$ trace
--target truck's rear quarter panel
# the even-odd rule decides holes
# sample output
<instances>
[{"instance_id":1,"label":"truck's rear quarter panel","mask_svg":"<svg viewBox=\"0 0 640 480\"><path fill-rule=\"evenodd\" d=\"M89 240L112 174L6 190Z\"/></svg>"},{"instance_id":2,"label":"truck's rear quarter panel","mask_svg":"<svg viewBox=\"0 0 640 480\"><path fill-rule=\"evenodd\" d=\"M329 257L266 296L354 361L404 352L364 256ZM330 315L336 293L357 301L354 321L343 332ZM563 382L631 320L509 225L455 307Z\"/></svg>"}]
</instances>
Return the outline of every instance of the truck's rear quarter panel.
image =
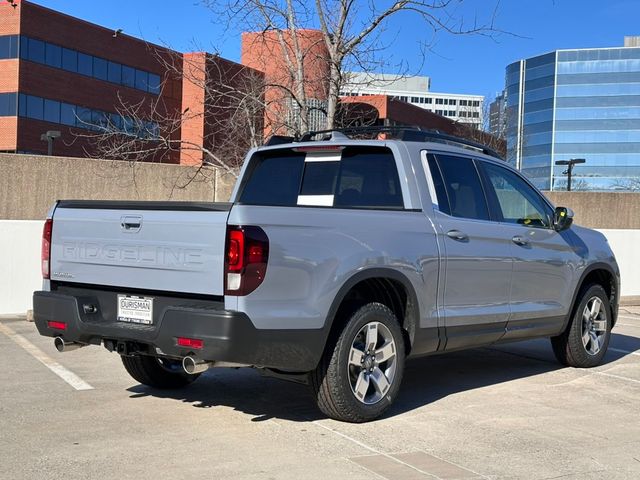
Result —
<instances>
[{"instance_id":1,"label":"truck's rear quarter panel","mask_svg":"<svg viewBox=\"0 0 640 480\"><path fill-rule=\"evenodd\" d=\"M342 286L353 276L368 269L382 268L399 272L409 280L417 295L422 326L435 327L436 317L435 309L438 273L438 254L434 231L426 216L421 211L388 211L382 210L255 206L235 205L228 220L231 225L260 225L268 236L270 245L268 269L263 283L256 291L245 297L227 297L227 308L233 308L246 313L258 329L315 329L324 327L330 308Z\"/></svg>"}]
</instances>

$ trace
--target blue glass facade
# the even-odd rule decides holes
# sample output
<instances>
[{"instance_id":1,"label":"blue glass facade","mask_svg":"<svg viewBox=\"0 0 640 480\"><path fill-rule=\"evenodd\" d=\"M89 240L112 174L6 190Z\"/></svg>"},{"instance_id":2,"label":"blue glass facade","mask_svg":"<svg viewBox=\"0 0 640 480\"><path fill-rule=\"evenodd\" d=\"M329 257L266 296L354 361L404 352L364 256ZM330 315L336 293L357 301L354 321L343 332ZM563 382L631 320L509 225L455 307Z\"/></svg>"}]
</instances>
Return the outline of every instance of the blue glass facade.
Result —
<instances>
[{"instance_id":1,"label":"blue glass facade","mask_svg":"<svg viewBox=\"0 0 640 480\"><path fill-rule=\"evenodd\" d=\"M575 167L572 188L597 190L628 189L640 184L640 48L623 47L613 48L574 50L562 50L516 62L506 68L507 106L507 139L508 161L518 167L541 189L566 189L566 178L563 167L553 165L555 161L576 158L586 158L586 163Z\"/></svg>"}]
</instances>

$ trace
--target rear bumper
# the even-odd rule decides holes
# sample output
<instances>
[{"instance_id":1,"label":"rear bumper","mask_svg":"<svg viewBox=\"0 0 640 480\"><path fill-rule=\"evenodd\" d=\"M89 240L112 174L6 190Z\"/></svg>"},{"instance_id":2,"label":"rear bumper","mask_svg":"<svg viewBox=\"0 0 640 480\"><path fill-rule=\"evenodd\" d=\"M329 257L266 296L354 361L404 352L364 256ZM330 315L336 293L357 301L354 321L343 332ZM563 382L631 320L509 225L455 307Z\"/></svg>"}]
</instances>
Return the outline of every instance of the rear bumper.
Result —
<instances>
[{"instance_id":1,"label":"rear bumper","mask_svg":"<svg viewBox=\"0 0 640 480\"><path fill-rule=\"evenodd\" d=\"M40 335L52 337L62 336L65 341L99 345L106 340L136 344L142 347L140 351L152 355L180 358L191 354L203 360L227 362L271 368L292 372L304 372L312 370L317 365L324 347L325 336L322 330L293 329L289 330L272 330L256 329L245 313L225 310L222 301L182 299L154 296L154 325L140 325L117 321L115 312L117 292L80 289L70 289L66 292L36 291L33 297L34 319ZM186 348L177 345L177 337L197 338L203 340L203 349ZM64 330L49 328L49 321L67 323ZM85 313L83 304L97 305L97 312Z\"/></svg>"}]
</instances>

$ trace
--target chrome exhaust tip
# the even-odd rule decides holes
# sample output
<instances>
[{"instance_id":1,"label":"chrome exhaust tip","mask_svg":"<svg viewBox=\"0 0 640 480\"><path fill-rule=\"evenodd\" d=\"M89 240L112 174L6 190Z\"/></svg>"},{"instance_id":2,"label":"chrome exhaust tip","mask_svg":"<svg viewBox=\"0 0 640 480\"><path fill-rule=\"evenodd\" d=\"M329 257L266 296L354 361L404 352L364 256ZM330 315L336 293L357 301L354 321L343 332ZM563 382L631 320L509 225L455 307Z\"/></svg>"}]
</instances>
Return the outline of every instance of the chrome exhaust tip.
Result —
<instances>
[{"instance_id":1,"label":"chrome exhaust tip","mask_svg":"<svg viewBox=\"0 0 640 480\"><path fill-rule=\"evenodd\" d=\"M69 342L65 341L62 337L59 336L54 339L54 345L56 349L60 352L66 352L75 350L86 346L85 344L74 342Z\"/></svg>"},{"instance_id":2,"label":"chrome exhaust tip","mask_svg":"<svg viewBox=\"0 0 640 480\"><path fill-rule=\"evenodd\" d=\"M214 362L210 362L199 360L192 356L185 356L182 361L183 370L188 374L192 375L195 374L203 373L214 365Z\"/></svg>"}]
</instances>

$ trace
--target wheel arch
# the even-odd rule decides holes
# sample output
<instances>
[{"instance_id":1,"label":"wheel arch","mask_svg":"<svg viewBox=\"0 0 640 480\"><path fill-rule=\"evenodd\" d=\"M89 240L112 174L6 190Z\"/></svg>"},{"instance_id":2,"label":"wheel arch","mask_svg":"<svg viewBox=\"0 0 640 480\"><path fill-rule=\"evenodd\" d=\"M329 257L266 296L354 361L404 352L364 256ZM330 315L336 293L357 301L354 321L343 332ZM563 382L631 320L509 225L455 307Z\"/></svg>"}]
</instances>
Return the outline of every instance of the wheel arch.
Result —
<instances>
[{"instance_id":1,"label":"wheel arch","mask_svg":"<svg viewBox=\"0 0 640 480\"><path fill-rule=\"evenodd\" d=\"M398 319L405 337L406 354L408 355L413 344L420 317L418 298L417 294L410 280L401 272L388 268L371 268L359 272L350 277L340 288L329 309L325 326L327 332L325 347L339 334L347 320L348 314L354 311L363 304L373 301L384 304L392 310Z\"/></svg>"},{"instance_id":2,"label":"wheel arch","mask_svg":"<svg viewBox=\"0 0 640 480\"><path fill-rule=\"evenodd\" d=\"M612 318L612 326L616 324L618 314L619 294L619 286L618 275L615 271L609 264L602 262L598 262L588 266L581 275L573 295L570 312L566 319L563 328L563 332L567 327L573 314L574 315L576 306L579 301L579 295L585 286L591 284L600 284L605 290L609 299Z\"/></svg>"}]
</instances>

